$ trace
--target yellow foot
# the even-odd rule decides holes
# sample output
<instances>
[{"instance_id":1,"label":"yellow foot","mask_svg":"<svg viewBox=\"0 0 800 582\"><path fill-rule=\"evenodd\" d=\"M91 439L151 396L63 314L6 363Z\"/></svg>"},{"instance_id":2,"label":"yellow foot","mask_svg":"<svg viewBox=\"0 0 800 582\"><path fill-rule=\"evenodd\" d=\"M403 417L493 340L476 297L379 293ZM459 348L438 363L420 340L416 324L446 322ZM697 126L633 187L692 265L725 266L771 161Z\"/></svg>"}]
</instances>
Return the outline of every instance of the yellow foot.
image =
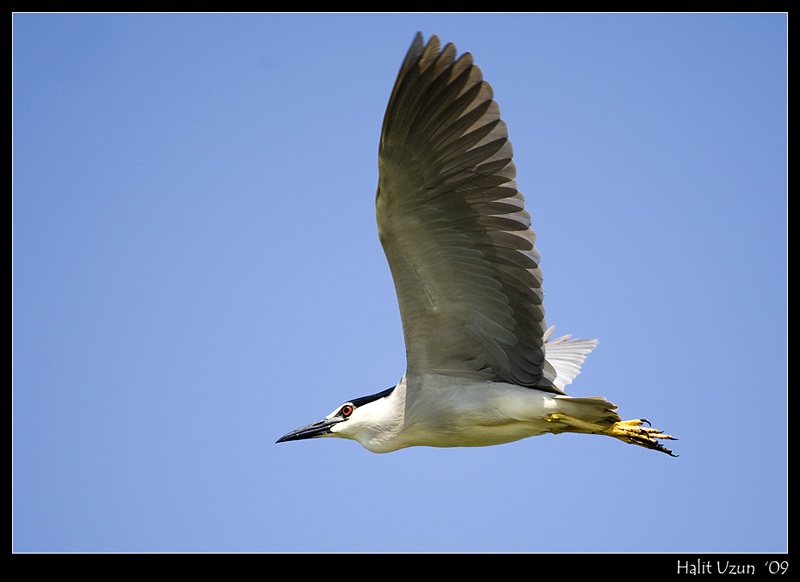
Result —
<instances>
[{"instance_id":1,"label":"yellow foot","mask_svg":"<svg viewBox=\"0 0 800 582\"><path fill-rule=\"evenodd\" d=\"M639 419L615 422L609 426L592 423L572 417L562 413L552 413L543 419L554 424L551 432L556 433L568 431L573 432L605 435L620 439L624 442L659 451L674 457L678 456L670 449L662 445L658 440L677 440L673 436L662 433L659 429L651 428L648 419Z\"/></svg>"},{"instance_id":2,"label":"yellow foot","mask_svg":"<svg viewBox=\"0 0 800 582\"><path fill-rule=\"evenodd\" d=\"M615 423L608 428L606 434L619 439L625 442L660 451L674 457L678 456L669 449L658 442L659 439L664 440L677 440L673 436L662 433L659 429L651 428L649 420L643 419L634 419L636 420L620 421ZM646 423L649 426L642 426Z\"/></svg>"}]
</instances>

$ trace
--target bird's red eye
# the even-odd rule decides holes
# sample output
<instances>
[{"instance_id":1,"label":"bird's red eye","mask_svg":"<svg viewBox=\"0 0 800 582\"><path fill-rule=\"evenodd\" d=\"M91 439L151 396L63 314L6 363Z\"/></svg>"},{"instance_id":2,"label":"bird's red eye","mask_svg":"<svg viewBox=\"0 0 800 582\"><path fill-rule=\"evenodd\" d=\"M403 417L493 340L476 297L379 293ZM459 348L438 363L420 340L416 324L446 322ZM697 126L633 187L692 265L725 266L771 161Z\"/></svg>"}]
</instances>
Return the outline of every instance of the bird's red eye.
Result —
<instances>
[{"instance_id":1,"label":"bird's red eye","mask_svg":"<svg viewBox=\"0 0 800 582\"><path fill-rule=\"evenodd\" d=\"M353 412L354 411L354 407L353 406L348 404L343 406L340 411L340 414L345 418L349 417Z\"/></svg>"}]
</instances>

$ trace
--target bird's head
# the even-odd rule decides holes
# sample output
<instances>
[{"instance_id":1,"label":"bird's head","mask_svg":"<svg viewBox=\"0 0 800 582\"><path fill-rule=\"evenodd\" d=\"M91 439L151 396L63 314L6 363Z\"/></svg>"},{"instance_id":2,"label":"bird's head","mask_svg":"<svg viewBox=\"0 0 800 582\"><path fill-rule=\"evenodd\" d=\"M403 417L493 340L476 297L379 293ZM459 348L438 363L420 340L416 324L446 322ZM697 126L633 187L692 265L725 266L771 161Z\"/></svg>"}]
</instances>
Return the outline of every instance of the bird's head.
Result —
<instances>
[{"instance_id":1,"label":"bird's head","mask_svg":"<svg viewBox=\"0 0 800 582\"><path fill-rule=\"evenodd\" d=\"M392 387L379 393L347 401L339 406L323 419L292 431L281 437L276 443L322 437L335 437L346 438L358 441L366 448L375 452L383 452L381 445L392 432L391 427L397 425L396 409L387 399L396 388Z\"/></svg>"}]
</instances>

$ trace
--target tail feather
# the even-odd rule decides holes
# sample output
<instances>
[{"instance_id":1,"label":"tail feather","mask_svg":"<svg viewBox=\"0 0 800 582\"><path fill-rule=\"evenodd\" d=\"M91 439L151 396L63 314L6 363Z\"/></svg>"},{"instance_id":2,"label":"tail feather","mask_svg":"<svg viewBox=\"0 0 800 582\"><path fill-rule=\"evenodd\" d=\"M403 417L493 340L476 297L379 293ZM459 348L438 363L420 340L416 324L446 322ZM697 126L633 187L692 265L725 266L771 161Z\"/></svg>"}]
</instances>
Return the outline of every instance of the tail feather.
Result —
<instances>
[{"instance_id":1,"label":"tail feather","mask_svg":"<svg viewBox=\"0 0 800 582\"><path fill-rule=\"evenodd\" d=\"M621 417L616 412L617 406L603 397L580 397L556 396L555 398L558 402L558 410L563 413L569 416L591 424L606 427L610 426L617 422L621 421ZM579 431L571 430L571 432L581 432Z\"/></svg>"},{"instance_id":2,"label":"tail feather","mask_svg":"<svg viewBox=\"0 0 800 582\"><path fill-rule=\"evenodd\" d=\"M586 355L594 349L598 343L598 339L571 339L571 335L565 335L553 340L550 339L554 331L555 327L550 327L544 335L547 361L555 368L557 374L554 384L562 392L566 386L571 383L580 372L580 368L585 359Z\"/></svg>"}]
</instances>

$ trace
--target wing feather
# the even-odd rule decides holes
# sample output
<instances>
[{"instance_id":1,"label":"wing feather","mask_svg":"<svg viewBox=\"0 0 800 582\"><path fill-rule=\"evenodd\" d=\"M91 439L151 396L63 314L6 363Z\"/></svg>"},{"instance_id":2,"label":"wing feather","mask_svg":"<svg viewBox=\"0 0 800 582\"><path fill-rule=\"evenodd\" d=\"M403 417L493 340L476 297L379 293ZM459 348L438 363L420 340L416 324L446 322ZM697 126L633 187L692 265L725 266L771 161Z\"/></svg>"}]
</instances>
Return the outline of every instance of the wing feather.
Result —
<instances>
[{"instance_id":1,"label":"wing feather","mask_svg":"<svg viewBox=\"0 0 800 582\"><path fill-rule=\"evenodd\" d=\"M452 43L442 48L436 35L426 44L418 33L401 67L384 118L379 151L379 180L376 205L379 233L394 279L404 329L409 373L440 373L514 383L562 394L563 382L556 383L558 372L545 358L545 324L538 253L523 196L517 189L513 150L491 88L468 52L458 57ZM575 359L568 352L564 365L572 365Z\"/></svg>"}]
</instances>

